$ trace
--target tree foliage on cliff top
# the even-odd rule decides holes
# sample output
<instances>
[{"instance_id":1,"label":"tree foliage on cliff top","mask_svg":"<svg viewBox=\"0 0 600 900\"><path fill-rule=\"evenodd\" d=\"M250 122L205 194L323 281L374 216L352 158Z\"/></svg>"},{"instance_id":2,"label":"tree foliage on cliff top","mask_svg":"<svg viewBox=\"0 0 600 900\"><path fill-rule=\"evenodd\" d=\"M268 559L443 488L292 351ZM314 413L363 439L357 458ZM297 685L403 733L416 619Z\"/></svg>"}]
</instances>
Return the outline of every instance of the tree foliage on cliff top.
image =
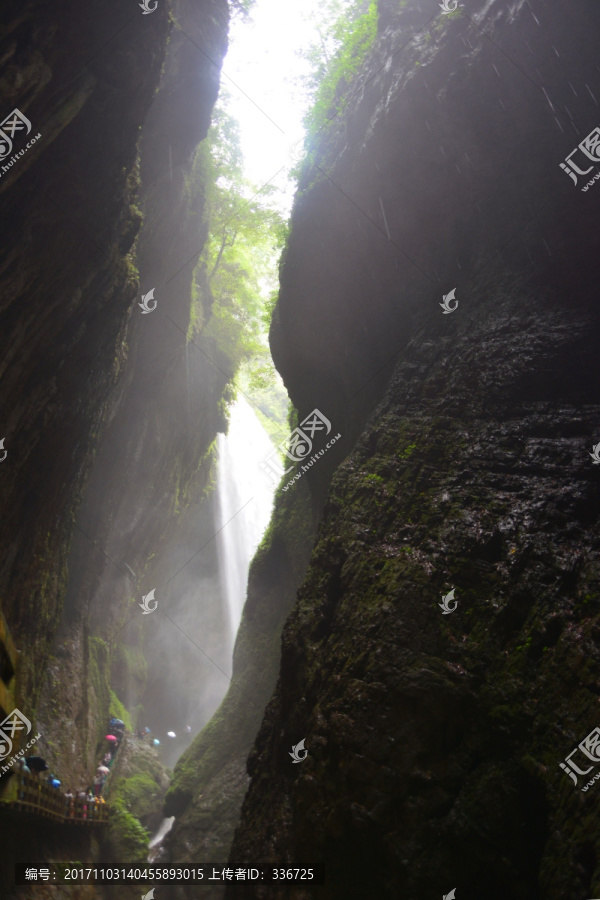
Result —
<instances>
[{"instance_id":1,"label":"tree foliage on cliff top","mask_svg":"<svg viewBox=\"0 0 600 900\"><path fill-rule=\"evenodd\" d=\"M232 16L239 16L243 21L247 21L250 17L250 13L257 0L229 0L229 4Z\"/></svg>"},{"instance_id":2,"label":"tree foliage on cliff top","mask_svg":"<svg viewBox=\"0 0 600 900\"><path fill-rule=\"evenodd\" d=\"M207 178L206 199L206 213L209 229L209 236L199 264L199 272L203 273L212 298L211 315L203 331L207 337L212 337L229 362L233 376L240 364L258 360L262 366L269 357L265 336L265 309L275 288L275 261L285 240L286 224L275 202L276 190L269 185L258 191L245 179L237 121L227 112L227 94L223 93L214 111L212 125L207 139L209 152L205 161ZM198 300L202 300L203 283L197 278ZM203 312L197 310L196 329Z\"/></svg>"},{"instance_id":3,"label":"tree foliage on cliff top","mask_svg":"<svg viewBox=\"0 0 600 900\"><path fill-rule=\"evenodd\" d=\"M312 75L307 79L306 86L313 97L313 103L303 122L309 136L316 134L337 111L335 107L359 70L377 34L377 3L373 0L328 0L322 7L320 22L316 25L319 39L305 55L312 66Z\"/></svg>"},{"instance_id":4,"label":"tree foliage on cliff top","mask_svg":"<svg viewBox=\"0 0 600 900\"><path fill-rule=\"evenodd\" d=\"M214 110L211 129L201 152L201 167L206 186L205 213L209 230L208 239L196 270L189 338L202 334L216 345L222 355L221 365L244 391L259 395L258 404L271 419L276 415L284 424L288 398L277 377L270 355L267 338L272 308L278 285L276 263L287 236L287 224L279 208L277 189L269 184L257 190L245 176L238 124L228 111L228 94L222 88L220 98ZM235 377L242 367L243 377Z\"/></svg>"}]
</instances>

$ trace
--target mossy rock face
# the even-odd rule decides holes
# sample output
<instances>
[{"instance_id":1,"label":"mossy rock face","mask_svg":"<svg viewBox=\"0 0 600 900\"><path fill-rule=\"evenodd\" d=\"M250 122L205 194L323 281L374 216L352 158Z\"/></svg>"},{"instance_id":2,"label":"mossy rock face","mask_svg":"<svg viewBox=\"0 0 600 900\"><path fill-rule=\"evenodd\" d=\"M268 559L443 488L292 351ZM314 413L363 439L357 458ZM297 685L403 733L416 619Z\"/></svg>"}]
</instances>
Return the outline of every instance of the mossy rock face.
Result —
<instances>
[{"instance_id":1,"label":"mossy rock face","mask_svg":"<svg viewBox=\"0 0 600 900\"><path fill-rule=\"evenodd\" d=\"M127 633L128 643L118 640L114 642L111 658L111 685L118 696L110 697L115 709L120 703L123 712L123 705L118 697L123 696L138 698L142 696L145 689L147 677L147 664L142 647L142 633L138 626L137 630L130 628ZM130 731L135 724L129 718L129 713L125 712L127 716L127 722L124 715L114 712L115 716L122 719ZM131 617L130 609L125 609L126 617Z\"/></svg>"},{"instance_id":2,"label":"mossy rock face","mask_svg":"<svg viewBox=\"0 0 600 900\"><path fill-rule=\"evenodd\" d=\"M162 820L162 810L164 797L169 783L169 778L155 749L143 741L137 739L128 734L121 745L114 768L109 777L107 793L107 800L137 820L139 825L154 832Z\"/></svg>"},{"instance_id":3,"label":"mossy rock face","mask_svg":"<svg viewBox=\"0 0 600 900\"><path fill-rule=\"evenodd\" d=\"M116 771L118 777L127 779L140 774L147 775L164 789L167 785L168 779L165 769L156 750L151 745L128 734L120 749Z\"/></svg>"},{"instance_id":4,"label":"mossy rock face","mask_svg":"<svg viewBox=\"0 0 600 900\"><path fill-rule=\"evenodd\" d=\"M106 847L113 860L120 861L129 864L135 864L146 865L148 852L149 833L141 824L137 818L127 810L122 800L116 800L111 806L109 815L108 836Z\"/></svg>"},{"instance_id":5,"label":"mossy rock face","mask_svg":"<svg viewBox=\"0 0 600 900\"><path fill-rule=\"evenodd\" d=\"M113 690L110 690L109 717L119 718L123 721L126 728L131 732L133 727L130 715Z\"/></svg>"},{"instance_id":6,"label":"mossy rock face","mask_svg":"<svg viewBox=\"0 0 600 900\"><path fill-rule=\"evenodd\" d=\"M76 625L64 623L61 632L61 640L55 647L47 670L41 697L42 701L37 725L42 735L37 752L46 759L51 770L57 774L65 789L78 790L89 784L95 769L108 722L111 693L109 682L109 647L101 638L87 638Z\"/></svg>"},{"instance_id":7,"label":"mossy rock face","mask_svg":"<svg viewBox=\"0 0 600 900\"><path fill-rule=\"evenodd\" d=\"M119 780L115 793L115 802L122 800L126 809L145 826L150 817L154 817L157 809L160 809L163 793L160 787L150 775L143 773Z\"/></svg>"}]
</instances>

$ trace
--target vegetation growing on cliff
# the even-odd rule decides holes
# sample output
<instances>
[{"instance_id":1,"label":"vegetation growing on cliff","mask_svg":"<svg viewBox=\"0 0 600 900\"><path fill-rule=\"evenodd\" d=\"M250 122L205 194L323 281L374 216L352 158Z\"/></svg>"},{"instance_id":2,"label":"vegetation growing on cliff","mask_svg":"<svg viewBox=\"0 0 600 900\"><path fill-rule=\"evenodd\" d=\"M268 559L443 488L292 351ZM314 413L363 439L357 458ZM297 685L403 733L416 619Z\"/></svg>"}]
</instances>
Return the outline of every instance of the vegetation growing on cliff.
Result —
<instances>
[{"instance_id":1,"label":"vegetation growing on cliff","mask_svg":"<svg viewBox=\"0 0 600 900\"><path fill-rule=\"evenodd\" d=\"M307 87L314 97L312 106L305 118L304 123L309 136L316 134L338 111L335 107L361 67L375 39L377 32L377 4L372 0L352 0L348 3L341 0L331 0L324 6L321 23L317 27L320 39L306 55L313 68L313 72L307 83Z\"/></svg>"},{"instance_id":2,"label":"vegetation growing on cliff","mask_svg":"<svg viewBox=\"0 0 600 900\"><path fill-rule=\"evenodd\" d=\"M285 238L286 224L275 203L276 188L267 186L258 191L244 177L243 160L237 123L227 110L227 95L215 107L211 129L202 149L206 180L206 215L209 231L208 239L198 267L192 331L197 331L202 316L197 304L202 301L204 291L208 291L212 301L211 316L204 330L205 336L213 338L228 362L232 375L242 363L256 362L260 370L266 371L268 352L264 338L264 309L276 285L274 277L275 262Z\"/></svg>"},{"instance_id":3,"label":"vegetation growing on cliff","mask_svg":"<svg viewBox=\"0 0 600 900\"><path fill-rule=\"evenodd\" d=\"M144 817L154 812L160 805L162 794L159 786L153 778L146 773L138 773L124 780L118 785L116 800L122 800L127 810L133 815L140 820Z\"/></svg>"},{"instance_id":4,"label":"vegetation growing on cliff","mask_svg":"<svg viewBox=\"0 0 600 900\"><path fill-rule=\"evenodd\" d=\"M125 726L129 731L133 731L133 727L130 714L119 699L115 692L111 688L110 693L109 715L112 717L119 718L124 722Z\"/></svg>"},{"instance_id":5,"label":"vegetation growing on cliff","mask_svg":"<svg viewBox=\"0 0 600 900\"><path fill-rule=\"evenodd\" d=\"M168 782L167 774L154 748L143 742L126 738L119 752L108 788L108 799L111 805L108 834L108 848L113 859L134 862L146 860L149 835L159 825L162 815L162 802Z\"/></svg>"},{"instance_id":6,"label":"vegetation growing on cliff","mask_svg":"<svg viewBox=\"0 0 600 900\"><path fill-rule=\"evenodd\" d=\"M110 674L110 665L109 648L105 641L98 637L88 637L88 694L87 698L88 708L94 710L95 733L88 735L86 742L86 756L93 756L103 736L103 730L107 719L111 693L109 684Z\"/></svg>"},{"instance_id":7,"label":"vegetation growing on cliff","mask_svg":"<svg viewBox=\"0 0 600 900\"><path fill-rule=\"evenodd\" d=\"M209 134L198 150L192 178L200 177L205 184L205 215L208 227L208 239L195 272L192 307L188 337L197 341L201 335L218 348L220 366L243 392L257 397L257 403L266 412L262 423L271 425L274 419L283 425L287 412L287 397L271 361L267 338L272 308L277 291L277 261L286 237L287 225L277 203L277 189L271 185L256 189L245 176L238 124L228 111L228 95L223 91L215 109Z\"/></svg>"},{"instance_id":8,"label":"vegetation growing on cliff","mask_svg":"<svg viewBox=\"0 0 600 900\"><path fill-rule=\"evenodd\" d=\"M229 5L233 16L238 15L244 20L248 19L251 10L255 3L255 0L229 0Z\"/></svg>"},{"instance_id":9,"label":"vegetation growing on cliff","mask_svg":"<svg viewBox=\"0 0 600 900\"><path fill-rule=\"evenodd\" d=\"M112 857L125 863L133 863L146 864L148 852L149 832L140 824L139 820L126 809L124 801L119 798L111 804L109 816L109 846Z\"/></svg>"}]
</instances>

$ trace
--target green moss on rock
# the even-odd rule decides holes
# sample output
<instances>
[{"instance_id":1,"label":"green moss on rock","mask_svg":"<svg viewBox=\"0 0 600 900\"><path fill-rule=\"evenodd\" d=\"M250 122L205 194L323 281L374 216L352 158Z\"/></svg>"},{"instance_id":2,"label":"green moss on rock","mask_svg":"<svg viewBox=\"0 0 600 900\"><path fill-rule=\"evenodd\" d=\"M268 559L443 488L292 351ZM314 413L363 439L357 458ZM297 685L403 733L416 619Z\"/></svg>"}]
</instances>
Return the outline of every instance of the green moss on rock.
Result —
<instances>
[{"instance_id":1,"label":"green moss on rock","mask_svg":"<svg viewBox=\"0 0 600 900\"><path fill-rule=\"evenodd\" d=\"M124 722L125 726L129 731L133 730L131 718L129 713L117 696L111 688L110 693L109 716L119 718Z\"/></svg>"},{"instance_id":2,"label":"green moss on rock","mask_svg":"<svg viewBox=\"0 0 600 900\"><path fill-rule=\"evenodd\" d=\"M122 779L119 783L116 792L116 801L122 800L127 810L139 820L143 821L144 817L153 814L160 805L163 793L157 783L149 774L139 773L129 778Z\"/></svg>"},{"instance_id":3,"label":"green moss on rock","mask_svg":"<svg viewBox=\"0 0 600 900\"><path fill-rule=\"evenodd\" d=\"M89 735L86 756L95 753L103 738L108 717L111 700L109 652L108 644L100 638L91 636L88 640L88 708L95 710L94 721L96 725L95 734Z\"/></svg>"},{"instance_id":4,"label":"green moss on rock","mask_svg":"<svg viewBox=\"0 0 600 900\"><path fill-rule=\"evenodd\" d=\"M108 836L107 846L112 859L120 862L145 864L148 856L149 833L141 824L137 818L127 810L123 799L117 799L111 806L109 815Z\"/></svg>"}]
</instances>

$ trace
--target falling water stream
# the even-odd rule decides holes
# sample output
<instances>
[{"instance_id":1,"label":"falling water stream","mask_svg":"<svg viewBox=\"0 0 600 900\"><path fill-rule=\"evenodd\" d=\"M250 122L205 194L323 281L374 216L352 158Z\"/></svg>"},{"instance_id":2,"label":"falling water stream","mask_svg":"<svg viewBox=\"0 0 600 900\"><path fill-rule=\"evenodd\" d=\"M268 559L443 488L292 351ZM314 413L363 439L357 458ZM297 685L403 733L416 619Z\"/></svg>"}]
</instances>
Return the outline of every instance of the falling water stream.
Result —
<instances>
[{"instance_id":1,"label":"falling water stream","mask_svg":"<svg viewBox=\"0 0 600 900\"><path fill-rule=\"evenodd\" d=\"M260 465L273 449L273 444L249 403L242 397L231 406L228 434L219 434L217 440L218 455L216 493L217 520L215 524L220 585L229 638L228 667L231 675L232 652L246 597L249 565L263 536L270 519L275 488L261 470ZM159 851L158 846L172 826L174 818L164 819L149 843L153 855Z\"/></svg>"},{"instance_id":2,"label":"falling water stream","mask_svg":"<svg viewBox=\"0 0 600 900\"><path fill-rule=\"evenodd\" d=\"M170 830L174 822L175 818L174 816L166 818L163 818L161 824L156 832L149 841L149 850L151 850L159 844ZM154 854L150 853L149 858L151 861Z\"/></svg>"},{"instance_id":3,"label":"falling water stream","mask_svg":"<svg viewBox=\"0 0 600 900\"><path fill-rule=\"evenodd\" d=\"M219 515L217 542L220 579L223 588L229 625L229 636L232 650L245 602L249 564L263 536L271 514L274 488L260 470L260 464L273 449L273 445L250 405L244 398L239 398L231 408L230 424L228 434L218 434L218 465L217 488Z\"/></svg>"}]
</instances>

